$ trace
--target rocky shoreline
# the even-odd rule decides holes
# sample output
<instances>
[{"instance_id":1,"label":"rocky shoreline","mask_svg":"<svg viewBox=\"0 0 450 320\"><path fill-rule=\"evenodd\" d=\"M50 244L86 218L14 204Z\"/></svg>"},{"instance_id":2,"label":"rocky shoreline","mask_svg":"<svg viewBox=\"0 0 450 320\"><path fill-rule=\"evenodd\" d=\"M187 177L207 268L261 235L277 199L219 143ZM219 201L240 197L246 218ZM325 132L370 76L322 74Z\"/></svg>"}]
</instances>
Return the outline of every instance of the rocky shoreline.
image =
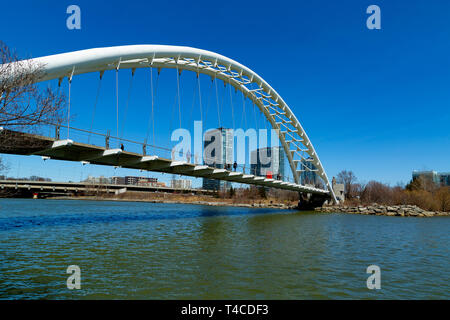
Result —
<instances>
[{"instance_id":1,"label":"rocky shoreline","mask_svg":"<svg viewBox=\"0 0 450 320\"><path fill-rule=\"evenodd\" d=\"M390 206L374 204L367 206L342 206L340 205L326 206L315 208L315 212L333 213L331 212L348 213L367 215L377 215L411 217L422 217L445 216L450 216L450 212L431 211L427 211L420 208L414 205L400 205Z\"/></svg>"},{"instance_id":2,"label":"rocky shoreline","mask_svg":"<svg viewBox=\"0 0 450 320\"><path fill-rule=\"evenodd\" d=\"M196 205L219 206L237 207L254 208L260 208L283 209L288 209L290 210L297 209L297 205L292 204L274 203L254 203L250 204L242 203L237 203L218 201L186 201L174 200L152 199L140 199L124 198L90 197L71 197L66 196L62 197L57 197L47 198L50 200L77 200L100 201L108 201L131 202L142 202L153 203L176 204L192 204Z\"/></svg>"},{"instance_id":3,"label":"rocky shoreline","mask_svg":"<svg viewBox=\"0 0 450 320\"><path fill-rule=\"evenodd\" d=\"M239 203L219 202L199 201L185 202L166 200L149 200L145 202L156 203L166 203L181 204L179 203L186 204L204 205L213 206L226 206L237 207L256 208L289 209L296 209L298 205L290 205L274 203L270 204L260 203L255 203L249 204Z\"/></svg>"}]
</instances>

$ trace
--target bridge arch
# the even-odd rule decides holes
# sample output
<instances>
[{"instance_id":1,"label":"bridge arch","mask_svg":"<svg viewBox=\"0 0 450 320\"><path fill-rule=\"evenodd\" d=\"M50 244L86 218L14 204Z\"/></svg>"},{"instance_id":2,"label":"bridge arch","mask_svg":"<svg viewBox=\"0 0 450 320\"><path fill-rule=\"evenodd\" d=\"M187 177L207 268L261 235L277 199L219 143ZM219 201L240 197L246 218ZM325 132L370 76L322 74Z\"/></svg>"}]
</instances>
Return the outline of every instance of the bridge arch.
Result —
<instances>
[{"instance_id":1,"label":"bridge arch","mask_svg":"<svg viewBox=\"0 0 450 320\"><path fill-rule=\"evenodd\" d=\"M184 46L154 45L130 45L82 50L31 59L43 67L43 74L38 82L56 79L70 78L80 74L110 70L145 68L176 68L180 70L187 70L208 75L228 83L241 92L255 104L278 133L279 139L287 157L296 184L298 184L300 172L309 170L301 160L306 160L300 152L305 152L316 169L318 176L324 181L333 201L337 201L332 187L320 160L308 136L293 112L279 94L259 75L247 67L229 58L213 52Z\"/></svg>"}]
</instances>

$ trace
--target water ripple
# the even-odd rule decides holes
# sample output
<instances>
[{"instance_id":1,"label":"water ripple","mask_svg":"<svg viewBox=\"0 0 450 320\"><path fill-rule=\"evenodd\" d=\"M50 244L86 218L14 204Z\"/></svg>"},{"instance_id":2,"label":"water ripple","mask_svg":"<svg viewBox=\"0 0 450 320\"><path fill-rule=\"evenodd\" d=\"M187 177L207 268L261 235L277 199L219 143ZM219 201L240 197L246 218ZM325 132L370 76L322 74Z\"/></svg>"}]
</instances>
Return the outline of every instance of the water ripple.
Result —
<instances>
[{"instance_id":1,"label":"water ripple","mask_svg":"<svg viewBox=\"0 0 450 320\"><path fill-rule=\"evenodd\" d=\"M299 213L266 209L227 208L189 205L113 202L0 199L0 299L271 299L450 299L449 243L450 219L445 217L429 219L335 214ZM66 286L66 267L73 264L79 265L82 271L82 290L68 290ZM382 290L368 290L366 268L372 264L380 266L382 273Z\"/></svg>"}]
</instances>

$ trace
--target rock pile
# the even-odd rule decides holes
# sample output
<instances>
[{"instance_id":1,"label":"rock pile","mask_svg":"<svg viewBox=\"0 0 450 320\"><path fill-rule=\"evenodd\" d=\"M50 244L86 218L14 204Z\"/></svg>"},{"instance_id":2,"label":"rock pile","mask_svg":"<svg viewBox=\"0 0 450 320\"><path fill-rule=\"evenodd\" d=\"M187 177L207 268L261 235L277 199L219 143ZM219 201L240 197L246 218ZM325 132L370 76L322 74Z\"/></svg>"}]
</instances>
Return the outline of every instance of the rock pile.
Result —
<instances>
[{"instance_id":1,"label":"rock pile","mask_svg":"<svg viewBox=\"0 0 450 320\"><path fill-rule=\"evenodd\" d=\"M450 216L450 212L428 211L422 209L414 205L401 205L389 206L383 205L373 204L369 206L342 206L340 205L326 206L315 208L315 211L320 212L324 212L328 213L335 212L350 213L368 215L375 215L398 216L428 217L437 216Z\"/></svg>"}]
</instances>

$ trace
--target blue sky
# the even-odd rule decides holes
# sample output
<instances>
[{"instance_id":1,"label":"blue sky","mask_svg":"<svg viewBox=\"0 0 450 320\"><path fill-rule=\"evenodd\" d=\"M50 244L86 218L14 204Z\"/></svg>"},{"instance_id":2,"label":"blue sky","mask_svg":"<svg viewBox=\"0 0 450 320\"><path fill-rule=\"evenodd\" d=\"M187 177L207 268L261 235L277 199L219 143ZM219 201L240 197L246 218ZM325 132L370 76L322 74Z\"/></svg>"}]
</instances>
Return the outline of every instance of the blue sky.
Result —
<instances>
[{"instance_id":1,"label":"blue sky","mask_svg":"<svg viewBox=\"0 0 450 320\"><path fill-rule=\"evenodd\" d=\"M0 12L0 39L27 58L96 47L135 44L165 44L190 46L213 51L229 57L253 69L277 90L295 113L310 137L329 176L333 176L343 169L353 170L360 181L378 180L394 185L398 182L409 182L412 169L433 169L439 171L450 171L450 28L448 21L450 2L446 1L230 1L217 3L209 1L177 2L131 1L30 1L10 2L8 10ZM129 170L90 166L54 161L44 162L38 157L4 156L10 167L9 176L37 174L60 180L78 180L89 175L140 174ZM124 129L124 136L139 139L145 136L149 114L148 71L137 70ZM170 131L178 126L177 110L173 108L176 86L174 70L163 70L158 91L157 114L157 144L167 143ZM77 127L89 128L99 75L87 75L73 81L73 111ZM98 109L94 127L98 132L110 128L114 132L114 73L105 74ZM191 111L195 78L187 73L182 75L183 126L188 126L200 116ZM80 5L82 15L81 30L67 30L66 25L66 7L71 4ZM366 7L376 3L381 9L381 30L369 30L366 26ZM120 75L121 113L125 107L130 76L124 70ZM210 127L217 125L216 106L211 102L208 112ZM208 98L208 79L202 79L203 96ZM221 121L231 125L231 117L225 113ZM249 127L255 119L251 113L247 113ZM261 118L252 124L261 127L265 125Z\"/></svg>"}]
</instances>

